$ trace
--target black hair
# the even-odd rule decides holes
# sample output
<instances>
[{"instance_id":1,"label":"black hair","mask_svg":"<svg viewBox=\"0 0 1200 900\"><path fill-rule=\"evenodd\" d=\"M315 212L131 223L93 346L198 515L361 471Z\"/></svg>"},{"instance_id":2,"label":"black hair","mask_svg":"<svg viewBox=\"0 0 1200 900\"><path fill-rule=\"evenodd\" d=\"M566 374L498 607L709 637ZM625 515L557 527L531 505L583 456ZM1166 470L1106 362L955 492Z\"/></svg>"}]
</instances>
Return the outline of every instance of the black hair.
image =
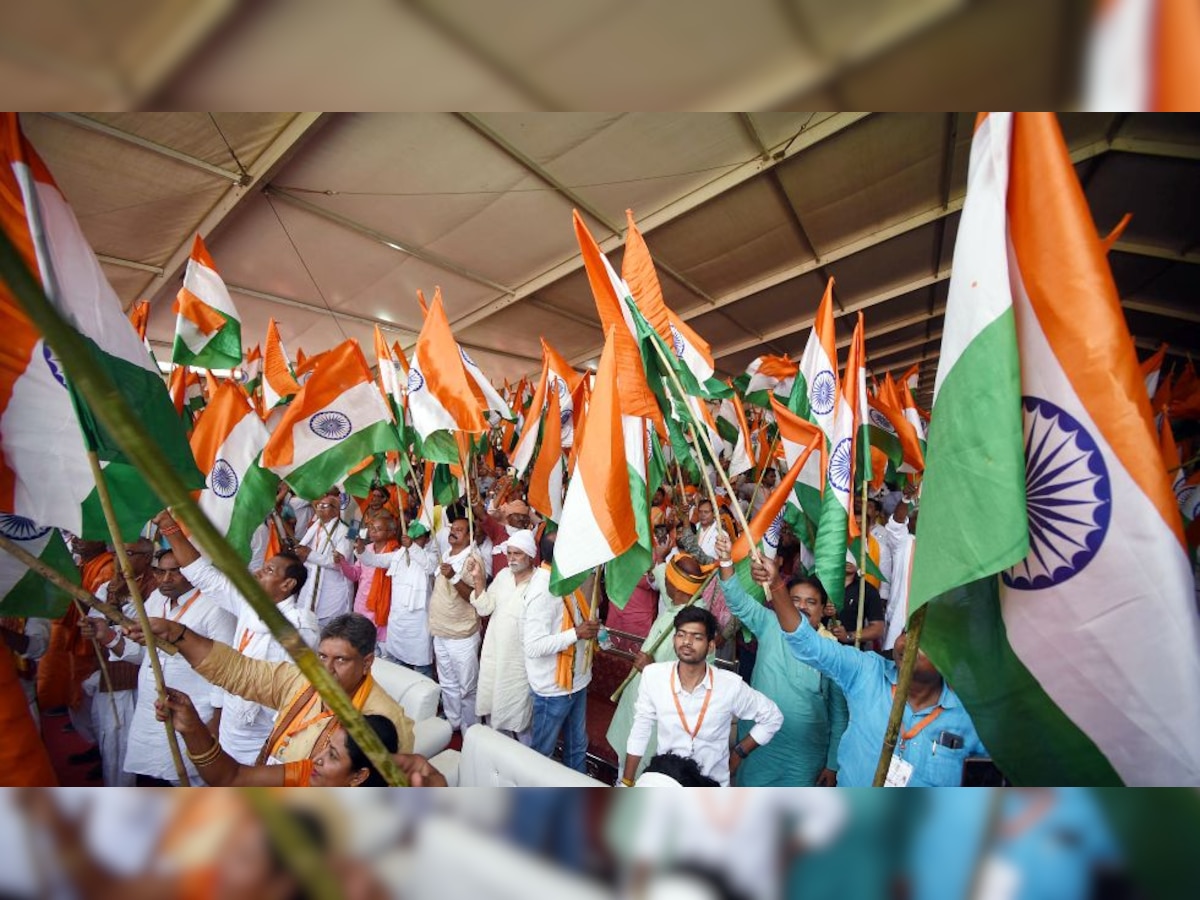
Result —
<instances>
[{"instance_id":1,"label":"black hair","mask_svg":"<svg viewBox=\"0 0 1200 900\"><path fill-rule=\"evenodd\" d=\"M349 733L346 731L346 745L352 773L366 767L370 773L368 779L359 786L366 787L388 787L387 783ZM367 723L379 738L388 752L394 754L399 747L397 729L392 721L384 716L375 714L364 715Z\"/></svg>"},{"instance_id":2,"label":"black hair","mask_svg":"<svg viewBox=\"0 0 1200 900\"><path fill-rule=\"evenodd\" d=\"M675 630L679 630L682 625L695 623L702 624L705 628L708 640L711 641L715 639L718 629L718 624L714 615L708 610L695 605L690 605L685 607L675 616L674 625Z\"/></svg>"},{"instance_id":3,"label":"black hair","mask_svg":"<svg viewBox=\"0 0 1200 900\"><path fill-rule=\"evenodd\" d=\"M823 604L828 604L829 597L826 589L820 580L816 575L806 575L802 574L794 576L788 580L786 587L789 592L795 586L807 585L813 587L819 594Z\"/></svg>"},{"instance_id":4,"label":"black hair","mask_svg":"<svg viewBox=\"0 0 1200 900\"><path fill-rule=\"evenodd\" d=\"M313 810L283 806L280 811L282 816L288 820L289 831L298 832L303 842L305 851L325 855L331 849L329 833L323 822ZM288 857L281 848L281 839L272 834L270 829L263 823L272 872L289 874L295 881L297 886L291 895L291 900L310 900L316 896L309 888L302 883L302 876L294 868Z\"/></svg>"},{"instance_id":5,"label":"black hair","mask_svg":"<svg viewBox=\"0 0 1200 900\"><path fill-rule=\"evenodd\" d=\"M554 532L543 534L538 543L539 555L542 561L550 564L553 560L556 540Z\"/></svg>"},{"instance_id":6,"label":"black hair","mask_svg":"<svg viewBox=\"0 0 1200 900\"><path fill-rule=\"evenodd\" d=\"M644 771L661 774L674 780L684 787L720 787L719 782L702 774L696 760L673 753L654 755Z\"/></svg>"},{"instance_id":7,"label":"black hair","mask_svg":"<svg viewBox=\"0 0 1200 900\"><path fill-rule=\"evenodd\" d=\"M288 560L284 573L284 577L293 579L296 584L293 593L298 596L307 581L307 569L296 552L289 549L282 549L276 554L276 558L282 558Z\"/></svg>"},{"instance_id":8,"label":"black hair","mask_svg":"<svg viewBox=\"0 0 1200 900\"><path fill-rule=\"evenodd\" d=\"M347 640L363 657L374 654L377 641L377 630L375 625L369 618L357 613L347 613L332 618L320 632L320 642L330 638Z\"/></svg>"}]
</instances>

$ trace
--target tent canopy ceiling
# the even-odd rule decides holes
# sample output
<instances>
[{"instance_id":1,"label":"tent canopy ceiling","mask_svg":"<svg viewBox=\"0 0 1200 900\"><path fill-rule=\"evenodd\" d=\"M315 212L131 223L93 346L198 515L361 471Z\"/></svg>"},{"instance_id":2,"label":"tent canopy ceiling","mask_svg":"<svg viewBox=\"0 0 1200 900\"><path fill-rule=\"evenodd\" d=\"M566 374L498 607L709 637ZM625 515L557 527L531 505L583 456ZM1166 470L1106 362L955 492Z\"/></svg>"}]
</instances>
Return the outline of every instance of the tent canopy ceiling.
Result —
<instances>
[{"instance_id":1,"label":"tent canopy ceiling","mask_svg":"<svg viewBox=\"0 0 1200 900\"><path fill-rule=\"evenodd\" d=\"M495 381L537 372L542 336L576 366L593 365L603 339L570 224L575 207L618 267L627 209L632 207L659 269L667 302L711 344L721 373L733 377L762 352L800 355L827 277L835 277L839 340L847 344L857 309L866 316L868 362L877 375L920 363L922 402L932 387L973 124L973 113L793 113L400 113L396 114L214 113L24 114L23 125L72 204L122 301L152 300L151 341L170 343L175 321L170 310L194 232L202 233L242 315L244 342L258 344L273 316L290 351L319 352L350 336L369 346L374 324L409 351L421 324L415 293L440 287L458 338ZM1134 217L1109 259L1141 355L1166 340L1180 354L1200 351L1200 116L1064 114L1060 118L1099 231L1105 233L1128 211Z\"/></svg>"}]
</instances>

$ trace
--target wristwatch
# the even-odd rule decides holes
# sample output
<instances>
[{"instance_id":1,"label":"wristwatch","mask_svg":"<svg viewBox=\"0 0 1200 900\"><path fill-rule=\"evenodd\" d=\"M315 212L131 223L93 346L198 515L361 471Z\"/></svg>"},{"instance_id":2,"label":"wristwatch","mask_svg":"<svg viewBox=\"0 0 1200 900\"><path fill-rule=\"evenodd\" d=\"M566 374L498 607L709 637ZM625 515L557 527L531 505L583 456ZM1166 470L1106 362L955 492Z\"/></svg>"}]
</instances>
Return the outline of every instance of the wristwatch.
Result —
<instances>
[{"instance_id":1,"label":"wristwatch","mask_svg":"<svg viewBox=\"0 0 1200 900\"><path fill-rule=\"evenodd\" d=\"M748 757L748 753L743 747L740 743L734 745L733 750L740 758L744 760Z\"/></svg>"}]
</instances>

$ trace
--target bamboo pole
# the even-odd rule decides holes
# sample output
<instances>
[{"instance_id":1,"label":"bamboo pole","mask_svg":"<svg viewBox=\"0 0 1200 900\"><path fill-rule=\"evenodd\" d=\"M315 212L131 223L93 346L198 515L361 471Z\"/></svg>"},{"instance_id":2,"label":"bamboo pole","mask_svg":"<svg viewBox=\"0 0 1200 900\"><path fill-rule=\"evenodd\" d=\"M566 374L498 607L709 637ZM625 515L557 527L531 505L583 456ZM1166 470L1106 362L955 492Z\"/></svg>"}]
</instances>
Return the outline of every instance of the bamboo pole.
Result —
<instances>
[{"instance_id":1,"label":"bamboo pole","mask_svg":"<svg viewBox=\"0 0 1200 900\"><path fill-rule=\"evenodd\" d=\"M701 438L713 461L715 469L728 495L733 499L734 493L727 475L721 465L706 429L696 416L687 400L687 396L672 366L658 340L651 340L650 342L659 356L671 383L678 395L680 403L687 412L697 435ZM739 504L731 503L739 528L744 532L749 532L749 525ZM757 547L751 542L750 551L756 562L761 562L761 555ZM699 461L703 472L703 459Z\"/></svg>"},{"instance_id":2,"label":"bamboo pole","mask_svg":"<svg viewBox=\"0 0 1200 900\"><path fill-rule=\"evenodd\" d=\"M405 777L374 731L354 707L345 692L263 590L240 557L198 507L187 488L150 435L145 434L138 419L102 367L95 361L91 347L58 313L8 237L0 229L0 273L27 315L65 366L73 387L88 403L91 410L162 501L189 530L206 555L223 571L265 624L389 784L406 785Z\"/></svg>"},{"instance_id":3,"label":"bamboo pole","mask_svg":"<svg viewBox=\"0 0 1200 900\"><path fill-rule=\"evenodd\" d=\"M767 463L757 477L753 492L752 493L749 508L752 510L767 470L769 467L773 466L774 453L779 440L778 433L773 440L769 449L767 459Z\"/></svg>"},{"instance_id":4,"label":"bamboo pole","mask_svg":"<svg viewBox=\"0 0 1200 900\"><path fill-rule=\"evenodd\" d=\"M873 786L880 787L884 786L897 743L904 711L912 681L919 650L919 643L924 624L927 607L923 606L910 618L903 661L900 669L894 697L881 752L874 777Z\"/></svg>"},{"instance_id":5,"label":"bamboo pole","mask_svg":"<svg viewBox=\"0 0 1200 900\"><path fill-rule=\"evenodd\" d=\"M862 501L861 506L862 514L860 520L860 547L859 582L859 598L854 645L855 649L860 649L862 628L864 623L865 608L866 562L869 538L869 533L867 529L866 514L867 495L865 481L861 490Z\"/></svg>"},{"instance_id":6,"label":"bamboo pole","mask_svg":"<svg viewBox=\"0 0 1200 900\"><path fill-rule=\"evenodd\" d=\"M146 651L159 701L166 705L166 687L156 642L151 632L149 618L120 531L107 481L102 470L97 452L89 449L88 459L119 567L130 594L143 635ZM178 736L173 725L172 717L169 713L162 721L167 734L167 743L176 772L182 786L190 786L190 781L179 745Z\"/></svg>"},{"instance_id":7,"label":"bamboo pole","mask_svg":"<svg viewBox=\"0 0 1200 900\"><path fill-rule=\"evenodd\" d=\"M615 703L619 701L623 693L633 680L640 672L633 667L627 676L610 697L611 701ZM685 608L691 606L699 600L717 572L715 568L705 579L695 593L688 602L679 607L680 611ZM648 647L643 651L652 656L661 645L668 635L673 633L673 629L667 629Z\"/></svg>"},{"instance_id":8,"label":"bamboo pole","mask_svg":"<svg viewBox=\"0 0 1200 900\"><path fill-rule=\"evenodd\" d=\"M260 818L271 842L277 850L285 865L315 900L341 900L343 892L332 870L325 862L320 851L309 836L290 818L276 794L264 788L243 788L241 795Z\"/></svg>"},{"instance_id":9,"label":"bamboo pole","mask_svg":"<svg viewBox=\"0 0 1200 900\"><path fill-rule=\"evenodd\" d=\"M96 657L100 673L105 686L113 716L113 722L119 734L122 728L118 709L114 695L111 677L107 664L106 654L95 637L91 637L90 641ZM81 619L87 618L86 608L77 600L73 598L73 602L79 613Z\"/></svg>"},{"instance_id":10,"label":"bamboo pole","mask_svg":"<svg viewBox=\"0 0 1200 900\"><path fill-rule=\"evenodd\" d=\"M70 582L60 573L50 567L4 536L0 534L0 548L18 560L41 577L71 596L71 598L100 613L112 624L128 628L137 624L126 616L117 608L96 598L77 585ZM171 655L178 653L177 649L169 645L158 648Z\"/></svg>"},{"instance_id":11,"label":"bamboo pole","mask_svg":"<svg viewBox=\"0 0 1200 900\"><path fill-rule=\"evenodd\" d=\"M701 464L701 476L713 511L714 525L721 531L720 509L715 491L707 472L707 467L703 465L703 455L700 451L694 430L689 428L688 433L691 443L697 454L697 459Z\"/></svg>"}]
</instances>

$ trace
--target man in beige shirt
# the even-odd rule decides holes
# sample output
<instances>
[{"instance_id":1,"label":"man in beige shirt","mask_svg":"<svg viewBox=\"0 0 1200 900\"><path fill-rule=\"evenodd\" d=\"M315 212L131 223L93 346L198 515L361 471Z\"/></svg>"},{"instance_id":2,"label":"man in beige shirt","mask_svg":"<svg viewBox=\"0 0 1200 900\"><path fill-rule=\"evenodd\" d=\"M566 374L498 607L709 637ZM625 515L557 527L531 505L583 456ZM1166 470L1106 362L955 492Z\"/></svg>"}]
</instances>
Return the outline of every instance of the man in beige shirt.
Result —
<instances>
[{"instance_id":1,"label":"man in beige shirt","mask_svg":"<svg viewBox=\"0 0 1200 900\"><path fill-rule=\"evenodd\" d=\"M432 636L438 680L442 690L443 711L453 729L464 731L477 722L475 704L479 670L480 624L479 614L472 601L473 583L470 570L465 568L468 560L474 560L479 571L485 571L482 556L470 543L469 524L466 519L456 519L450 526L448 537L449 549L438 570L429 604L429 631Z\"/></svg>"},{"instance_id":2,"label":"man in beige shirt","mask_svg":"<svg viewBox=\"0 0 1200 900\"><path fill-rule=\"evenodd\" d=\"M285 662L270 663L243 657L235 648L203 637L173 621L155 617L149 621L155 638L174 645L197 673L213 684L246 699L280 711L259 757L259 764L287 763L317 756L331 737L337 720L296 665ZM386 716L397 728L400 753L413 752L413 723L398 704L371 678L376 632L374 624L364 616L351 613L335 617L321 631L317 654L320 660L362 713ZM139 629L133 628L130 635L137 639Z\"/></svg>"}]
</instances>

